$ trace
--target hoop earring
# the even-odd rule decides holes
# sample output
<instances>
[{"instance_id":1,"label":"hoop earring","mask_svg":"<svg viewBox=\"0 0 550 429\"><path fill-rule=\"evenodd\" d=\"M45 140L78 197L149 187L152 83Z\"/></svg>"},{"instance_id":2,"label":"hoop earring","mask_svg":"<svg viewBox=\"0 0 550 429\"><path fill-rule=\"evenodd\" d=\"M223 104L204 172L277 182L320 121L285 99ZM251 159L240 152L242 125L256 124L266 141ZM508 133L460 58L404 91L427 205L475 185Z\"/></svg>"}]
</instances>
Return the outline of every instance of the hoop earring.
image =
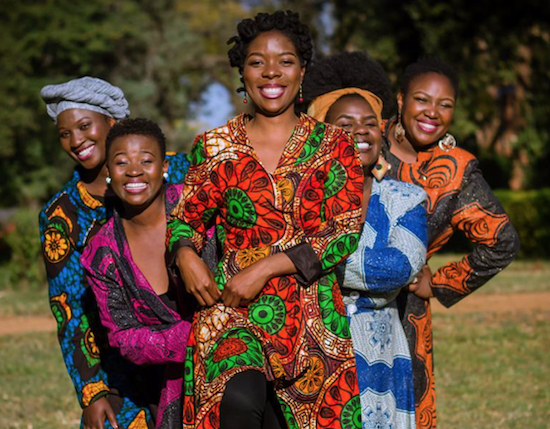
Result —
<instances>
[{"instance_id":1,"label":"hoop earring","mask_svg":"<svg viewBox=\"0 0 550 429\"><path fill-rule=\"evenodd\" d=\"M394 131L394 136L396 140L400 143L401 143L405 136L405 130L402 125L401 120L401 112L398 112L398 116Z\"/></svg>"},{"instance_id":2,"label":"hoop earring","mask_svg":"<svg viewBox=\"0 0 550 429\"><path fill-rule=\"evenodd\" d=\"M108 184L106 185L110 185L112 180L110 176L107 176L105 179L105 182Z\"/></svg>"},{"instance_id":3,"label":"hoop earring","mask_svg":"<svg viewBox=\"0 0 550 429\"><path fill-rule=\"evenodd\" d=\"M389 170L391 170L391 164L388 163L383 156L381 152L380 154L377 161L375 165L372 169L371 172L375 179L380 182L384 177Z\"/></svg>"},{"instance_id":4,"label":"hoop earring","mask_svg":"<svg viewBox=\"0 0 550 429\"><path fill-rule=\"evenodd\" d=\"M248 103L247 94L247 93L248 92L244 91L243 99L243 103L246 104Z\"/></svg>"},{"instance_id":5,"label":"hoop earring","mask_svg":"<svg viewBox=\"0 0 550 429\"><path fill-rule=\"evenodd\" d=\"M440 149L446 152L447 152L455 148L457 144L455 137L451 134L447 132L443 138L439 140L438 145Z\"/></svg>"},{"instance_id":6,"label":"hoop earring","mask_svg":"<svg viewBox=\"0 0 550 429\"><path fill-rule=\"evenodd\" d=\"M299 103L303 103L304 102L303 93L302 83L300 83L299 92L299 96L298 101Z\"/></svg>"},{"instance_id":7,"label":"hoop earring","mask_svg":"<svg viewBox=\"0 0 550 429\"><path fill-rule=\"evenodd\" d=\"M169 176L167 172L164 172L163 175L163 179L165 183L168 179L169 177Z\"/></svg>"}]
</instances>

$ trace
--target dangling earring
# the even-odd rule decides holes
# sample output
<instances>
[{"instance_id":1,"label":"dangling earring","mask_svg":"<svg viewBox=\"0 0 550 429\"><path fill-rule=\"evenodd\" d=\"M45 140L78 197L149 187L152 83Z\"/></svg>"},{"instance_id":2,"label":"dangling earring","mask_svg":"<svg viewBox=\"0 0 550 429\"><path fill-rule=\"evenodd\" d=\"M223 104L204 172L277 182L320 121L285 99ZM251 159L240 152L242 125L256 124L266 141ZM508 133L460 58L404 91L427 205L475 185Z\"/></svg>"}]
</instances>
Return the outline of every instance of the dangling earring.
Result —
<instances>
[{"instance_id":1,"label":"dangling earring","mask_svg":"<svg viewBox=\"0 0 550 429\"><path fill-rule=\"evenodd\" d=\"M397 120L394 131L394 136L396 140L397 140L400 144L405 136L405 131L402 125L401 120L401 113L399 110Z\"/></svg>"},{"instance_id":2,"label":"dangling earring","mask_svg":"<svg viewBox=\"0 0 550 429\"><path fill-rule=\"evenodd\" d=\"M388 163L383 156L381 152L380 154L377 161L375 165L372 169L371 171L372 175L376 178L376 180L380 182L384 177L387 172L391 169L391 164Z\"/></svg>"},{"instance_id":3,"label":"dangling earring","mask_svg":"<svg viewBox=\"0 0 550 429\"><path fill-rule=\"evenodd\" d=\"M247 92L246 91L242 91L244 92L243 99L243 103L246 104L248 103L247 94Z\"/></svg>"},{"instance_id":4,"label":"dangling earring","mask_svg":"<svg viewBox=\"0 0 550 429\"><path fill-rule=\"evenodd\" d=\"M108 184L106 185L110 185L112 180L110 176L107 176L105 179L105 182Z\"/></svg>"},{"instance_id":5,"label":"dangling earring","mask_svg":"<svg viewBox=\"0 0 550 429\"><path fill-rule=\"evenodd\" d=\"M446 152L447 152L455 148L457 144L456 140L452 134L446 133L444 137L443 138L439 140L438 145L440 149Z\"/></svg>"},{"instance_id":6,"label":"dangling earring","mask_svg":"<svg viewBox=\"0 0 550 429\"><path fill-rule=\"evenodd\" d=\"M302 83L300 83L299 92L299 96L298 101L299 103L303 103L304 102L303 93Z\"/></svg>"},{"instance_id":7,"label":"dangling earring","mask_svg":"<svg viewBox=\"0 0 550 429\"><path fill-rule=\"evenodd\" d=\"M169 176L167 172L164 172L163 175L164 182L165 182L167 181Z\"/></svg>"}]
</instances>

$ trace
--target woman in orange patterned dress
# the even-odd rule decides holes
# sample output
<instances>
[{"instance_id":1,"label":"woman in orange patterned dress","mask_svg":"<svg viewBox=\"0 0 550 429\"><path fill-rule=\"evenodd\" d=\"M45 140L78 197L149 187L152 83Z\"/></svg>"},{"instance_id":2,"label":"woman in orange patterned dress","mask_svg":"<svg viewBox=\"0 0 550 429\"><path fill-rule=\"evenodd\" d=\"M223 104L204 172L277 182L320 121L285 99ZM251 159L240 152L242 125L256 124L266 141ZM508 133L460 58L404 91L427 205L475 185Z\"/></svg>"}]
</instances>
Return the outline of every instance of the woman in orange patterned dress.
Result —
<instances>
[{"instance_id":1,"label":"woman in orange patterned dress","mask_svg":"<svg viewBox=\"0 0 550 429\"><path fill-rule=\"evenodd\" d=\"M293 12L260 15L240 23L229 54L231 65L239 68L246 93L254 106L254 115L238 115L225 125L198 136L191 154L191 164L180 203L174 212L176 218L170 223L168 241L187 288L204 307L196 314L189 344L185 391L184 420L188 427L209 428L265 428L269 427L350 429L362 427L354 358L349 327L334 268L357 248L360 226L363 175L358 153L352 138L341 129L317 121L305 115L297 117L294 108L307 63L312 57L311 39L307 29ZM215 277L199 259L207 226L213 222L222 248L222 255ZM276 424L277 405L268 400L274 388L285 421Z\"/></svg>"},{"instance_id":2,"label":"woman in orange patterned dress","mask_svg":"<svg viewBox=\"0 0 550 429\"><path fill-rule=\"evenodd\" d=\"M409 290L400 296L403 323L412 353L417 429L436 428L430 299L434 297L447 308L453 305L484 284L513 260L519 249L519 240L513 225L482 175L477 159L470 153L456 146L456 139L448 132L452 122L458 91L458 80L454 71L446 64L436 59L423 59L409 66L405 71L397 99L399 115L386 126L385 158L393 166L390 172L395 178L421 186L428 195L428 259L446 243L458 229L473 243L473 251L458 261L450 262L433 273L426 264L415 283L410 285Z\"/></svg>"}]
</instances>

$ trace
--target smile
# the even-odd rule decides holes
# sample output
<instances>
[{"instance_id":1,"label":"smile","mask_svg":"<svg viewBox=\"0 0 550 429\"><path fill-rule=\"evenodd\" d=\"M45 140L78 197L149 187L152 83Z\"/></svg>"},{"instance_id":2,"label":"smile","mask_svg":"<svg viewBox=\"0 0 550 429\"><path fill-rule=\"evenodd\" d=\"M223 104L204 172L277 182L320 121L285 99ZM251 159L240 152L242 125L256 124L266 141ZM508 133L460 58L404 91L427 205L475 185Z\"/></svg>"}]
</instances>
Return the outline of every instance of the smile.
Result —
<instances>
[{"instance_id":1,"label":"smile","mask_svg":"<svg viewBox=\"0 0 550 429\"><path fill-rule=\"evenodd\" d=\"M424 122L418 121L418 127L423 131L427 133L432 133L436 131L438 127L437 125Z\"/></svg>"},{"instance_id":2,"label":"smile","mask_svg":"<svg viewBox=\"0 0 550 429\"><path fill-rule=\"evenodd\" d=\"M369 151L372 147L372 144L368 142L357 142L357 146L359 151L361 152L365 152Z\"/></svg>"},{"instance_id":3,"label":"smile","mask_svg":"<svg viewBox=\"0 0 550 429\"><path fill-rule=\"evenodd\" d=\"M78 159L82 161L86 160L91 156L93 151L94 151L95 145L91 145L79 151L77 151L75 152Z\"/></svg>"},{"instance_id":4,"label":"smile","mask_svg":"<svg viewBox=\"0 0 550 429\"><path fill-rule=\"evenodd\" d=\"M141 192L147 188L147 183L141 182L132 182L124 184L124 189L128 192L133 193L137 193Z\"/></svg>"},{"instance_id":5,"label":"smile","mask_svg":"<svg viewBox=\"0 0 550 429\"><path fill-rule=\"evenodd\" d=\"M278 85L271 85L267 86L267 85L259 88L262 96L269 99L274 99L278 98L283 95L285 91L285 87Z\"/></svg>"}]
</instances>

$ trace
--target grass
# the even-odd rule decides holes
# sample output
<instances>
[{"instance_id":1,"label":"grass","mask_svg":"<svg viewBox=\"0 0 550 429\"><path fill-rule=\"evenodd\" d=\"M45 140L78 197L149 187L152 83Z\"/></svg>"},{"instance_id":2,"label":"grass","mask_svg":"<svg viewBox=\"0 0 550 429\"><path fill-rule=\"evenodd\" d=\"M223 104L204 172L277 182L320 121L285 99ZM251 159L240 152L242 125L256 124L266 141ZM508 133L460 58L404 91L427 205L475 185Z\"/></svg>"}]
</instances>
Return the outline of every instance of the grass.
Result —
<instances>
[{"instance_id":1,"label":"grass","mask_svg":"<svg viewBox=\"0 0 550 429\"><path fill-rule=\"evenodd\" d=\"M79 427L81 411L76 399L75 393L62 360L55 333L39 334L35 333L21 336L5 336L0 338L0 427L4 429L73 429Z\"/></svg>"},{"instance_id":2,"label":"grass","mask_svg":"<svg viewBox=\"0 0 550 429\"><path fill-rule=\"evenodd\" d=\"M452 314L442 312L434 315L434 331L438 424L439 429L483 429L488 428L511 429L547 429L550 418L550 309L529 313L486 313ZM31 333L19 336L0 336L0 429L65 429L77 427L81 412L77 403L72 385L66 372L54 332L45 334ZM550 290L550 261L517 261L479 290L476 294L518 293ZM15 315L50 315L47 299L47 292L45 288L25 291L0 288L0 317ZM432 258L430 265L435 268L450 260L457 260L458 256L446 254Z\"/></svg>"}]
</instances>

